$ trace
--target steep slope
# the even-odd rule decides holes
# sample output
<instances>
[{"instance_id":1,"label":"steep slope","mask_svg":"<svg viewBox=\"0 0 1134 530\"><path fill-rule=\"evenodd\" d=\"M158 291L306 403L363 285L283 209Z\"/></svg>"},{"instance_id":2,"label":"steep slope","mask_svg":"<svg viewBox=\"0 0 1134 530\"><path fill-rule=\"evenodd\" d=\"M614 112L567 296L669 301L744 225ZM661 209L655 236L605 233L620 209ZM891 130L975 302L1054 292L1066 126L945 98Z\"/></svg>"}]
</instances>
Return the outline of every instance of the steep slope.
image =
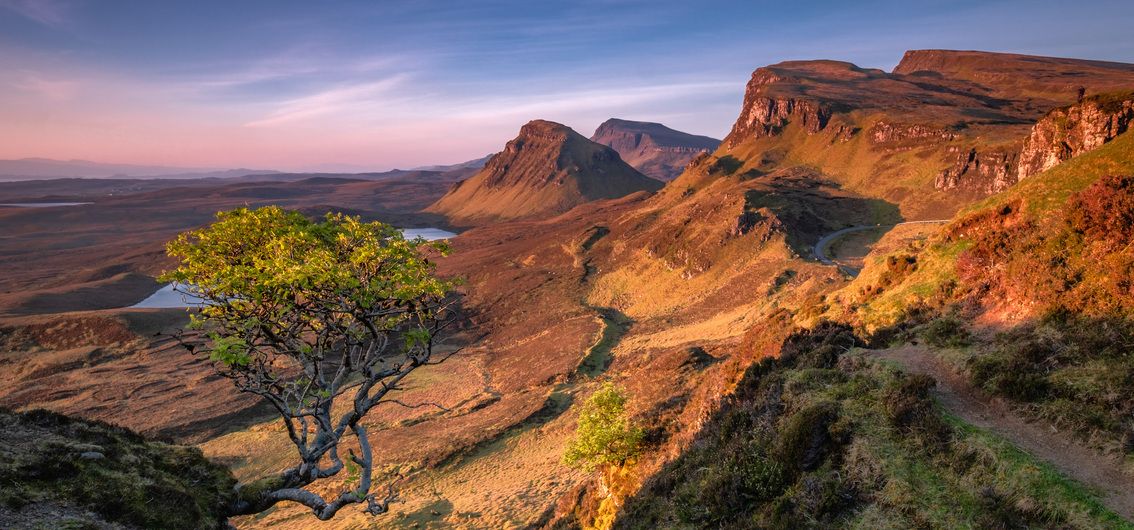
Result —
<instances>
[{"instance_id":1,"label":"steep slope","mask_svg":"<svg viewBox=\"0 0 1134 530\"><path fill-rule=\"evenodd\" d=\"M740 116L717 155L730 155L745 163L740 169L808 165L826 173L851 190L899 203L906 219L948 217L965 203L1008 188L1019 179L1020 152L1033 124L1054 107L1075 102L1078 98L1134 86L1134 65L977 52L909 52L892 74L836 61L791 61L757 69L749 82Z\"/></svg>"},{"instance_id":2,"label":"steep slope","mask_svg":"<svg viewBox=\"0 0 1134 530\"><path fill-rule=\"evenodd\" d=\"M612 118L600 125L591 137L591 141L610 147L619 153L623 160L647 176L664 181L670 181L677 177L691 160L700 153L713 151L719 146L720 140L677 131L658 123L632 121Z\"/></svg>"},{"instance_id":3,"label":"steep slope","mask_svg":"<svg viewBox=\"0 0 1134 530\"><path fill-rule=\"evenodd\" d=\"M582 203L598 199L620 197L641 191L657 191L663 184L639 173L620 159L618 153L608 147L593 143L564 125L536 119L523 126L518 136L507 144L504 151L493 156L479 173L453 186L447 194L425 211L445 215L456 224L474 224L487 221L521 218L562 213Z\"/></svg>"},{"instance_id":4,"label":"steep slope","mask_svg":"<svg viewBox=\"0 0 1134 530\"><path fill-rule=\"evenodd\" d=\"M235 481L227 468L204 458L199 449L149 441L131 431L104 423L80 420L41 410L17 413L0 408L0 418L6 427L0 432L0 480L5 485L0 491L0 526L10 529L69 528L158 528L196 530L226 528L225 509L231 499Z\"/></svg>"}]
</instances>

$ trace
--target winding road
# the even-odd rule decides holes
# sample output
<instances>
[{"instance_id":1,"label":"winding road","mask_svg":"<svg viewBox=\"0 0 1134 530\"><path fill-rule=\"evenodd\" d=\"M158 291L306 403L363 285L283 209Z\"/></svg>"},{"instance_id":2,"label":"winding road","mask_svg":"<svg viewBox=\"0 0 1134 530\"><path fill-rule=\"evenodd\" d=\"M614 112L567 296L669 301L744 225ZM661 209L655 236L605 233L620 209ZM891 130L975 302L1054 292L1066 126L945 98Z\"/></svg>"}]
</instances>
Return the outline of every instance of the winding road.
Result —
<instances>
[{"instance_id":1,"label":"winding road","mask_svg":"<svg viewBox=\"0 0 1134 530\"><path fill-rule=\"evenodd\" d=\"M846 228L833 232L821 238L813 247L813 252L817 260L826 265L834 265L853 275L857 275L857 271L848 267L845 267L837 263L829 256L826 253L827 248L836 240L848 234L864 231L878 229L892 229L900 225L921 224L944 223L951 221L949 219L942 219L938 220L927 220L909 221L893 224L859 225Z\"/></svg>"}]
</instances>

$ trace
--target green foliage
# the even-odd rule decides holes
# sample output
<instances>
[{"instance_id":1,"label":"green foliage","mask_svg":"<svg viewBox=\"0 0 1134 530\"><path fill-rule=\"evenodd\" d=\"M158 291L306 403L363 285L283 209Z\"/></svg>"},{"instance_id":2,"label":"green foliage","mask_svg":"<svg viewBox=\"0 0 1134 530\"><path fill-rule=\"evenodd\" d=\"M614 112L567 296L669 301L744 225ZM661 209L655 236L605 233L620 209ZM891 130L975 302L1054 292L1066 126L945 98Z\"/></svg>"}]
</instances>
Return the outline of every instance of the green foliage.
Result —
<instances>
[{"instance_id":1,"label":"green foliage","mask_svg":"<svg viewBox=\"0 0 1134 530\"><path fill-rule=\"evenodd\" d=\"M1056 311L1036 323L1021 326L1000 334L989 347L973 354L968 360L968 372L973 383L991 393L1028 403L1027 411L1060 427L1072 429L1087 438L1107 441L1106 445L1132 453L1134 447L1134 384L1134 366L1129 362L1130 348L1134 343L1134 321L1119 317L1096 318Z\"/></svg>"},{"instance_id":2,"label":"green foliage","mask_svg":"<svg viewBox=\"0 0 1134 530\"><path fill-rule=\"evenodd\" d=\"M576 434L569 444L563 458L564 463L569 466L591 471L600 466L622 463L635 457L640 453L645 430L631 425L625 413L626 398L623 392L611 382L605 382L584 404L580 413Z\"/></svg>"},{"instance_id":3,"label":"green foliage","mask_svg":"<svg viewBox=\"0 0 1134 530\"><path fill-rule=\"evenodd\" d=\"M803 351L807 348L824 349L841 342L839 327L828 325L823 331L796 332L786 340L794 351L790 358L768 358L750 367L732 395L728 396L681 455L653 475L635 496L626 501L614 528L652 529L664 528L1131 528L1118 517L1104 509L1090 493L1003 441L942 414L929 392L935 382L927 376L907 375L874 362L855 351L840 354L835 362L826 362L828 354Z\"/></svg>"},{"instance_id":4,"label":"green foliage","mask_svg":"<svg viewBox=\"0 0 1134 530\"><path fill-rule=\"evenodd\" d=\"M930 345L941 348L957 348L969 345L971 341L970 334L961 319L953 315L947 315L935 319L925 325L921 332L922 338Z\"/></svg>"},{"instance_id":5,"label":"green foliage","mask_svg":"<svg viewBox=\"0 0 1134 530\"><path fill-rule=\"evenodd\" d=\"M222 527L236 481L225 467L209 462L198 449L148 441L131 431L104 423L80 420L41 410L15 413L0 409L0 418L6 426L0 438L4 450L0 452L0 501L6 509L18 511L29 504L49 502L91 511L99 517L94 521L69 521L79 527L104 528L107 522L138 528L197 529ZM98 458L82 458L83 453L98 453ZM55 528L60 521L49 521L46 527Z\"/></svg>"},{"instance_id":6,"label":"green foliage","mask_svg":"<svg viewBox=\"0 0 1134 530\"><path fill-rule=\"evenodd\" d=\"M710 165L708 170L710 175L730 175L734 173L744 165L744 162L731 155L725 155L716 159L713 164Z\"/></svg>"},{"instance_id":7,"label":"green foliage","mask_svg":"<svg viewBox=\"0 0 1134 530\"><path fill-rule=\"evenodd\" d=\"M449 250L445 243L405 239L397 228L377 222L363 223L359 218L329 213L322 222L313 222L299 213L270 206L253 210L245 208L217 213L217 222L201 230L184 233L167 245L168 254L179 259L179 267L162 275L159 280L178 283L209 302L194 319L194 327L211 329L213 359L233 367L248 365L258 353L254 336L284 333L288 325L316 333L329 328L357 332L371 325L381 330L395 329L415 316L410 310L371 319L359 317L384 305L414 306L424 299L443 297L453 284L433 276L434 265L424 254L427 249L443 254ZM291 353L319 357L324 344L305 341ZM419 330L407 335L407 342L416 342L429 339Z\"/></svg>"}]
</instances>

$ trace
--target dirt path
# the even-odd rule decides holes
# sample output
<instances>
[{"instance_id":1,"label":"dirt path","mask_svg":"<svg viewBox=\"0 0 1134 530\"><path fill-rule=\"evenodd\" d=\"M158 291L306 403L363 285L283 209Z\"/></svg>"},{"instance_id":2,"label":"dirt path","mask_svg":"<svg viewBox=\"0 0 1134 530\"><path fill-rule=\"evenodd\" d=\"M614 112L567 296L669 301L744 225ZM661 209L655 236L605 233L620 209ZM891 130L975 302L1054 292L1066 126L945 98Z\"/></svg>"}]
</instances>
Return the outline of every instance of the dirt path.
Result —
<instances>
[{"instance_id":1,"label":"dirt path","mask_svg":"<svg viewBox=\"0 0 1134 530\"><path fill-rule=\"evenodd\" d=\"M1078 441L1068 433L1059 431L1037 422L1029 422L998 399L988 398L926 348L919 346L904 346L877 352L876 357L894 362L907 372L928 374L938 381L935 396L947 411L971 424L999 435L1034 457L1047 462L1065 475L1101 492L1103 505L1128 520L1134 520L1134 478L1122 472L1118 459L1102 455Z\"/></svg>"}]
</instances>

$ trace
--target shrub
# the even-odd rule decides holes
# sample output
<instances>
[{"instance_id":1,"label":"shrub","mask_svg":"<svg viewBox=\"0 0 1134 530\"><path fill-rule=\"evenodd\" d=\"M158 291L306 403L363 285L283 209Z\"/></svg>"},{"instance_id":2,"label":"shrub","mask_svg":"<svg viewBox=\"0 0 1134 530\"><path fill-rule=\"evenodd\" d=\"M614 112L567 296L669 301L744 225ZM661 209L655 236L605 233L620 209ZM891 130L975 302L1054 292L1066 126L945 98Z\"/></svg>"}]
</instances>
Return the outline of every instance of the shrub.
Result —
<instances>
[{"instance_id":1,"label":"shrub","mask_svg":"<svg viewBox=\"0 0 1134 530\"><path fill-rule=\"evenodd\" d=\"M884 393L883 403L886 416L890 424L902 434L911 438L921 446L935 452L945 449L950 437L950 429L941 418L929 393L937 382L931 377L925 374L904 375L889 384Z\"/></svg>"},{"instance_id":2,"label":"shrub","mask_svg":"<svg viewBox=\"0 0 1134 530\"><path fill-rule=\"evenodd\" d=\"M581 410L576 434L569 444L562 461L569 466L591 471L600 466L622 463L637 456L640 452L644 433L643 429L631 425L625 413L626 398L623 392L612 383L606 382L590 397Z\"/></svg>"},{"instance_id":3,"label":"shrub","mask_svg":"<svg viewBox=\"0 0 1134 530\"><path fill-rule=\"evenodd\" d=\"M921 333L923 340L933 346L941 348L955 348L970 345L970 335L965 326L963 321L954 316L945 316L936 319L927 324Z\"/></svg>"},{"instance_id":4,"label":"shrub","mask_svg":"<svg viewBox=\"0 0 1134 530\"><path fill-rule=\"evenodd\" d=\"M709 174L714 176L721 175L730 175L734 173L743 166L744 163L740 160L731 155L726 155L717 159L709 168Z\"/></svg>"}]
</instances>

